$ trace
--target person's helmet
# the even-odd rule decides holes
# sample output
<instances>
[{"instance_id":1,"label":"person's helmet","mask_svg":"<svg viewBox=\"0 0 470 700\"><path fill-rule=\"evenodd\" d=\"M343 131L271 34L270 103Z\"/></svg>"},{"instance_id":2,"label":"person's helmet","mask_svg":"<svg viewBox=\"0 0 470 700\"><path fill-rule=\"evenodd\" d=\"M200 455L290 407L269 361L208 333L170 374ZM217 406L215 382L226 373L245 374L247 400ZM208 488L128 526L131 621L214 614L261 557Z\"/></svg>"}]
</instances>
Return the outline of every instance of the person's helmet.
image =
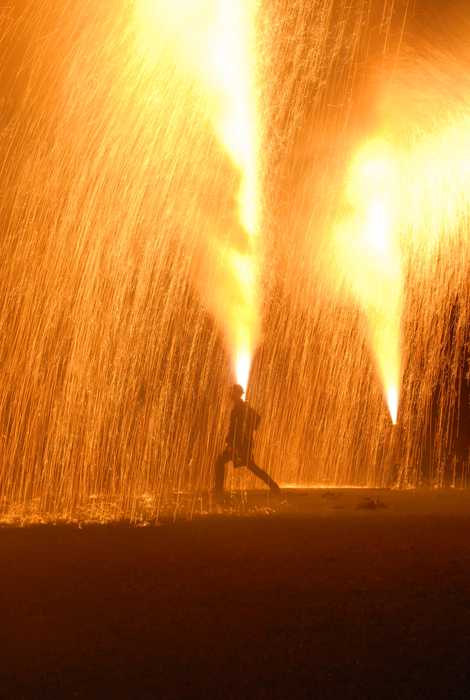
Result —
<instances>
[{"instance_id":1,"label":"person's helmet","mask_svg":"<svg viewBox=\"0 0 470 700\"><path fill-rule=\"evenodd\" d=\"M242 386L238 384L234 384L231 389L231 397L233 400L237 400L241 398L245 392Z\"/></svg>"}]
</instances>

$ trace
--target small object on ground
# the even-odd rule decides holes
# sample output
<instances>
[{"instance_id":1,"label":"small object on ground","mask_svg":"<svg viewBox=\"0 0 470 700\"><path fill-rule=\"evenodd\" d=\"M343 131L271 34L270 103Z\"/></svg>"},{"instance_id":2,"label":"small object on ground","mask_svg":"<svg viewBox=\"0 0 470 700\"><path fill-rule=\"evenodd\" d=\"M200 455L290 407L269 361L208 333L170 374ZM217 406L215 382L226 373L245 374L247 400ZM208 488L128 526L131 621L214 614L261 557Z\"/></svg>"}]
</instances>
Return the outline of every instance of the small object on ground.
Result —
<instances>
[{"instance_id":1,"label":"small object on ground","mask_svg":"<svg viewBox=\"0 0 470 700\"><path fill-rule=\"evenodd\" d=\"M326 490L325 492L321 494L321 497L325 499L333 498L337 497L338 494L329 490Z\"/></svg>"},{"instance_id":2,"label":"small object on ground","mask_svg":"<svg viewBox=\"0 0 470 700\"><path fill-rule=\"evenodd\" d=\"M361 501L357 506L357 509L365 509L372 510L386 508L387 506L383 502L376 498L364 497Z\"/></svg>"}]
</instances>

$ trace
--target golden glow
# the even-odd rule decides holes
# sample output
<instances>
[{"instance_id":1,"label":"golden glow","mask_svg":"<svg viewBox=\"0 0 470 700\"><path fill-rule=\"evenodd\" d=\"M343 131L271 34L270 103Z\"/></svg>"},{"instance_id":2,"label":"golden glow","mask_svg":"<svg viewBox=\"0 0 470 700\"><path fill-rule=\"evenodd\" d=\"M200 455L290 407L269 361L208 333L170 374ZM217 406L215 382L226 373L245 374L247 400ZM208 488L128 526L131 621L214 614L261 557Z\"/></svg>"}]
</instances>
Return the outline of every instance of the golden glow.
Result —
<instances>
[{"instance_id":1,"label":"golden glow","mask_svg":"<svg viewBox=\"0 0 470 700\"><path fill-rule=\"evenodd\" d=\"M223 329L237 378L241 375L246 388L252 356L260 337L259 243L258 238L260 223L260 132L256 56L256 18L259 0L140 0L136 6L143 44L150 53L159 51L155 47L160 41L186 78L194 83L198 97L197 109L211 125L221 145L239 174L237 213L240 231L218 231L214 233L215 245L207 248L208 259L215 248L217 252L213 264L218 268L217 285L201 279L196 281L202 290L208 306ZM213 272L205 263L206 278L214 277ZM221 232L225 238L220 242Z\"/></svg>"},{"instance_id":2,"label":"golden glow","mask_svg":"<svg viewBox=\"0 0 470 700\"><path fill-rule=\"evenodd\" d=\"M402 264L398 238L399 228L396 214L398 203L397 190L399 179L397 158L389 143L382 139L374 139L363 145L356 154L350 166L346 185L345 206L346 212L336 231L337 260L347 287L365 313L370 341L392 421L396 421L398 408L400 377L400 333L402 302Z\"/></svg>"},{"instance_id":3,"label":"golden glow","mask_svg":"<svg viewBox=\"0 0 470 700\"><path fill-rule=\"evenodd\" d=\"M208 76L213 71L213 85L219 96L219 105L212 117L216 133L240 174L241 178L238 199L238 216L245 235L243 253L234 246L228 252L228 263L226 271L226 282L221 291L226 290L227 298L239 299L231 315L231 326L226 332L229 337L229 349L233 355L236 378L246 391L253 352L259 336L260 322L258 275L258 243L256 239L259 229L260 214L259 209L259 132L257 98L256 92L255 31L257 0L245 0L241 2L230 0L216 0L216 18L213 31L214 43L207 67Z\"/></svg>"},{"instance_id":4,"label":"golden glow","mask_svg":"<svg viewBox=\"0 0 470 700\"><path fill-rule=\"evenodd\" d=\"M434 254L438 245L449 241L451 237L459 233L462 225L468 217L468 207L470 187L470 115L457 113L449 120L448 114L444 124L436 123L425 136L420 136L415 144L410 144L403 152L403 167L407 178L403 182L403 202L402 217L409 232L408 239L412 252L419 251L420 255Z\"/></svg>"},{"instance_id":5,"label":"golden glow","mask_svg":"<svg viewBox=\"0 0 470 700\"><path fill-rule=\"evenodd\" d=\"M245 390L248 384L249 376L251 365L251 352L241 350L238 354L236 360L235 370L236 378L236 382L242 386Z\"/></svg>"},{"instance_id":6,"label":"golden glow","mask_svg":"<svg viewBox=\"0 0 470 700\"><path fill-rule=\"evenodd\" d=\"M240 172L241 180L239 195L239 212L240 222L249 236L256 236L259 226L259 145L258 141L259 133L256 87L255 40L254 32L256 20L257 0L247 0L236 2L229 0L218 0L214 35L215 41L209 66L214 72L214 85L221 96L220 107L214 121L216 130L222 143Z\"/></svg>"}]
</instances>

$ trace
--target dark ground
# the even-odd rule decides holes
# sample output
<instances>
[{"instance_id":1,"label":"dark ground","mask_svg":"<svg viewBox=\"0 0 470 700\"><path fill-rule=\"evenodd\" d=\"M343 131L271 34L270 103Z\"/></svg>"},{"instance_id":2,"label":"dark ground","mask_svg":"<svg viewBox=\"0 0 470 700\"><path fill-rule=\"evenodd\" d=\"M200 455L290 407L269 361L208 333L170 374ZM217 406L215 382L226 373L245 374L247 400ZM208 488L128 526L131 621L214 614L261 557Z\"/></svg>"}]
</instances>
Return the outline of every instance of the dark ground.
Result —
<instances>
[{"instance_id":1,"label":"dark ground","mask_svg":"<svg viewBox=\"0 0 470 700\"><path fill-rule=\"evenodd\" d=\"M0 530L1 602L1 664L0 697L8 700L52 698L201 698L470 698L470 497L468 493L324 492L290 493L289 504L278 512L256 517L211 517L148 528L132 528L124 525L83 527L49 526ZM388 507L368 507L364 494L381 500ZM265 504L266 495L251 497Z\"/></svg>"}]
</instances>

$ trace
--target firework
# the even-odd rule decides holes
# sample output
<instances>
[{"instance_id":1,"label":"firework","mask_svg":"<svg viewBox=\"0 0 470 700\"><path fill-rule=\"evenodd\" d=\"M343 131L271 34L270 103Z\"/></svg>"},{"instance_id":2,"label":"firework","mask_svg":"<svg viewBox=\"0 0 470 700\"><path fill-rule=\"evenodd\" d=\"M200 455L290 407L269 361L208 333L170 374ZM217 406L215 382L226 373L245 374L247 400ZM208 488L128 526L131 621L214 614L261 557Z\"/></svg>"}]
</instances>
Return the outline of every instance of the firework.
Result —
<instances>
[{"instance_id":1,"label":"firework","mask_svg":"<svg viewBox=\"0 0 470 700\"><path fill-rule=\"evenodd\" d=\"M253 354L260 337L260 244L259 237L261 212L260 131L260 114L258 99L256 28L258 0L245 0L235 3L230 0L179 0L173 4L162 0L140 0L137 6L138 18L145 37L145 45L152 47L152 31L156 42L163 42L166 55L170 54L187 81L193 81L196 92L194 107L201 119L210 123L221 145L233 164L238 177L237 210L238 226L233 222L227 225L228 231L208 230L201 254L203 259L198 267L196 282L207 305L224 331L237 380L246 388Z\"/></svg>"},{"instance_id":2,"label":"firework","mask_svg":"<svg viewBox=\"0 0 470 700\"><path fill-rule=\"evenodd\" d=\"M402 51L390 18L395 2L375 8L361 0L270 2L195 2L67 0L63 3L10 3L0 11L0 71L8 99L2 103L0 130L1 203L0 348L2 387L0 394L0 495L2 512L18 518L154 518L167 506L180 508L184 491L191 510L212 483L213 465L226 429L222 391L232 372L245 387L251 371L252 399L262 414L255 456L277 480L299 484L378 485L386 483L383 437L399 403L401 484L445 484L455 431L470 323L468 168L469 101L468 60L434 50L424 55ZM243 489L252 483L238 470L232 484ZM370 75L380 75L380 88L370 88Z\"/></svg>"},{"instance_id":3,"label":"firework","mask_svg":"<svg viewBox=\"0 0 470 700\"><path fill-rule=\"evenodd\" d=\"M335 233L339 270L350 287L350 291L365 313L370 341L392 420L395 424L397 416L400 379L400 332L402 301L402 271L397 212L400 200L397 191L399 172L393 151L385 141L373 140L362 147L355 156L348 174L345 205L346 213Z\"/></svg>"}]
</instances>

